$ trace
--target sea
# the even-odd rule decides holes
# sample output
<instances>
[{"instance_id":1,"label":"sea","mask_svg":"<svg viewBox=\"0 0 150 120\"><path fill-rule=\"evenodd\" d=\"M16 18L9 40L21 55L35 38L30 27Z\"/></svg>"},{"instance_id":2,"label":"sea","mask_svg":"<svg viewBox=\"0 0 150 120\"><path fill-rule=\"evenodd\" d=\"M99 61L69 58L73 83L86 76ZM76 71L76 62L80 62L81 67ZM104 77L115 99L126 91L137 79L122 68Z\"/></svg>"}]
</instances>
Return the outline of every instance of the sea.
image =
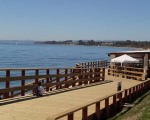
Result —
<instances>
[{"instance_id":1,"label":"sea","mask_svg":"<svg viewBox=\"0 0 150 120\"><path fill-rule=\"evenodd\" d=\"M109 60L109 58L108 53L113 52L121 51L134 50L134 48L117 47L101 46L89 46L69 45L61 45L41 44L36 44L35 42L31 41L0 41L0 68L67 68L74 67L76 63L88 62L92 62L102 60Z\"/></svg>"},{"instance_id":2,"label":"sea","mask_svg":"<svg viewBox=\"0 0 150 120\"><path fill-rule=\"evenodd\" d=\"M132 48L118 47L98 46L89 46L69 45L60 45L40 44L36 44L35 42L31 41L0 41L0 69L7 68L69 68L73 67L78 63L91 62L103 60L109 60L109 58L108 53L113 52L131 50L135 50ZM20 84L20 81L13 81L15 82L10 82L10 86L16 86ZM5 83L4 82L0 82L0 89L5 87ZM5 73L0 71L0 77L4 77ZM19 73L13 73L12 74L16 75ZM31 81L27 81L25 82L29 82Z\"/></svg>"}]
</instances>

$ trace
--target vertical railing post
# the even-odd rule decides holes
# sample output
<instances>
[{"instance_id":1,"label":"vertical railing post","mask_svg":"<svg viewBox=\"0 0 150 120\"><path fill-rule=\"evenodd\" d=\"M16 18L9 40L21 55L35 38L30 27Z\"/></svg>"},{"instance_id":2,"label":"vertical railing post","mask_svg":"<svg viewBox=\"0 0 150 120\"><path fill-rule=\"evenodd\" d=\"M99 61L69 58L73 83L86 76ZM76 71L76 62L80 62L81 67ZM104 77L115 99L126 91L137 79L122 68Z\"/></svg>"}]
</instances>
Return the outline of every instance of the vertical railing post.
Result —
<instances>
[{"instance_id":1,"label":"vertical railing post","mask_svg":"<svg viewBox=\"0 0 150 120\"><path fill-rule=\"evenodd\" d=\"M100 68L97 68L96 73L97 71L96 77L97 75L97 82L100 82L100 75L101 71Z\"/></svg>"},{"instance_id":2,"label":"vertical railing post","mask_svg":"<svg viewBox=\"0 0 150 120\"><path fill-rule=\"evenodd\" d=\"M65 88L68 88L70 86L66 83L65 84ZM65 74L68 74L68 69L65 69ZM67 83L67 78L69 77L65 76L65 83L66 81Z\"/></svg>"},{"instance_id":3,"label":"vertical railing post","mask_svg":"<svg viewBox=\"0 0 150 120\"><path fill-rule=\"evenodd\" d=\"M135 86L133 88L133 97L135 100L136 95Z\"/></svg>"},{"instance_id":4,"label":"vertical railing post","mask_svg":"<svg viewBox=\"0 0 150 120\"><path fill-rule=\"evenodd\" d=\"M52 81L52 77L50 76L49 80L50 78L50 83ZM50 91L53 91L53 89L54 88L50 87ZM49 71L49 74L51 74L51 71Z\"/></svg>"},{"instance_id":5,"label":"vertical railing post","mask_svg":"<svg viewBox=\"0 0 150 120\"><path fill-rule=\"evenodd\" d=\"M82 109L82 120L87 120L87 119L88 113L87 115L88 111L87 113L88 109L88 107L86 107Z\"/></svg>"},{"instance_id":6,"label":"vertical railing post","mask_svg":"<svg viewBox=\"0 0 150 120\"><path fill-rule=\"evenodd\" d=\"M102 68L102 81L106 80L105 79L105 68Z\"/></svg>"},{"instance_id":7,"label":"vertical railing post","mask_svg":"<svg viewBox=\"0 0 150 120\"><path fill-rule=\"evenodd\" d=\"M50 73L49 69L47 69L46 72L47 78L46 79L46 83L49 83L50 81L49 82L50 78L51 77L48 77ZM48 92L49 91L49 87L46 87L46 91Z\"/></svg>"},{"instance_id":8,"label":"vertical railing post","mask_svg":"<svg viewBox=\"0 0 150 120\"><path fill-rule=\"evenodd\" d=\"M129 90L125 89L124 94L124 102L128 102L128 91Z\"/></svg>"},{"instance_id":9,"label":"vertical railing post","mask_svg":"<svg viewBox=\"0 0 150 120\"><path fill-rule=\"evenodd\" d=\"M94 75L94 82L97 82L98 81L97 76L97 68L94 68L94 72L95 70Z\"/></svg>"},{"instance_id":10,"label":"vertical railing post","mask_svg":"<svg viewBox=\"0 0 150 120\"><path fill-rule=\"evenodd\" d=\"M82 71L83 73L83 68L81 68L80 70L79 68L79 72L80 76L79 74L79 79L82 80L83 78ZM79 85L82 85L82 81L81 82L80 80Z\"/></svg>"},{"instance_id":11,"label":"vertical railing post","mask_svg":"<svg viewBox=\"0 0 150 120\"><path fill-rule=\"evenodd\" d=\"M129 90L129 102L131 102L131 87Z\"/></svg>"},{"instance_id":12,"label":"vertical railing post","mask_svg":"<svg viewBox=\"0 0 150 120\"><path fill-rule=\"evenodd\" d=\"M24 79L22 80L21 81L21 86L25 86L25 79ZM25 89L21 90L21 96L24 96L25 94L25 90L23 90ZM25 77L25 70L22 70L22 77Z\"/></svg>"},{"instance_id":13,"label":"vertical railing post","mask_svg":"<svg viewBox=\"0 0 150 120\"><path fill-rule=\"evenodd\" d=\"M145 84L141 83L142 94L144 91L144 85Z\"/></svg>"},{"instance_id":14,"label":"vertical railing post","mask_svg":"<svg viewBox=\"0 0 150 120\"><path fill-rule=\"evenodd\" d=\"M85 85L88 84L88 80L87 82L88 78L88 76L89 75L84 75L84 79L85 79L84 83ZM84 72L86 74L87 74L87 71L89 70L85 69Z\"/></svg>"},{"instance_id":15,"label":"vertical railing post","mask_svg":"<svg viewBox=\"0 0 150 120\"><path fill-rule=\"evenodd\" d=\"M75 114L72 113L68 114L68 120L74 120L74 115Z\"/></svg>"},{"instance_id":16,"label":"vertical railing post","mask_svg":"<svg viewBox=\"0 0 150 120\"><path fill-rule=\"evenodd\" d=\"M73 79L74 82L76 79L77 79L73 74L72 80ZM76 83L73 82L72 84L72 88L73 86L74 88Z\"/></svg>"},{"instance_id":17,"label":"vertical railing post","mask_svg":"<svg viewBox=\"0 0 150 120\"><path fill-rule=\"evenodd\" d=\"M38 76L39 74L39 70L37 68L35 71L35 75ZM38 78L36 77L35 82L37 85L38 81Z\"/></svg>"},{"instance_id":18,"label":"vertical railing post","mask_svg":"<svg viewBox=\"0 0 150 120\"><path fill-rule=\"evenodd\" d=\"M116 111L117 105L117 98L116 94L114 95L113 96L113 108L110 108L114 110L111 111L114 116Z\"/></svg>"},{"instance_id":19,"label":"vertical railing post","mask_svg":"<svg viewBox=\"0 0 150 120\"><path fill-rule=\"evenodd\" d=\"M110 117L109 116L109 97L105 99L105 104L106 114L106 118Z\"/></svg>"},{"instance_id":20,"label":"vertical railing post","mask_svg":"<svg viewBox=\"0 0 150 120\"><path fill-rule=\"evenodd\" d=\"M97 102L95 108L96 106L95 111L96 115L99 120L100 118L100 102Z\"/></svg>"},{"instance_id":21,"label":"vertical railing post","mask_svg":"<svg viewBox=\"0 0 150 120\"><path fill-rule=\"evenodd\" d=\"M122 99L122 93L123 92L119 93L119 103L120 107L118 108L122 109L123 100Z\"/></svg>"},{"instance_id":22,"label":"vertical railing post","mask_svg":"<svg viewBox=\"0 0 150 120\"><path fill-rule=\"evenodd\" d=\"M9 78L10 76L10 70L6 70L6 77ZM10 87L10 81L6 81L5 87L8 88ZM9 92L4 94L4 98L8 98L9 96Z\"/></svg>"},{"instance_id":23,"label":"vertical railing post","mask_svg":"<svg viewBox=\"0 0 150 120\"><path fill-rule=\"evenodd\" d=\"M136 85L136 97L138 97L138 85Z\"/></svg>"},{"instance_id":24,"label":"vertical railing post","mask_svg":"<svg viewBox=\"0 0 150 120\"><path fill-rule=\"evenodd\" d=\"M88 68L90 68L90 65L88 61L88 66L87 64Z\"/></svg>"},{"instance_id":25,"label":"vertical railing post","mask_svg":"<svg viewBox=\"0 0 150 120\"><path fill-rule=\"evenodd\" d=\"M113 107L115 110L117 105L116 102L117 96L116 95L117 94L113 95Z\"/></svg>"},{"instance_id":26,"label":"vertical railing post","mask_svg":"<svg viewBox=\"0 0 150 120\"><path fill-rule=\"evenodd\" d=\"M98 66L96 67L100 67L100 61L97 61Z\"/></svg>"},{"instance_id":27,"label":"vertical railing post","mask_svg":"<svg viewBox=\"0 0 150 120\"><path fill-rule=\"evenodd\" d=\"M92 83L93 69L91 68L90 68L90 83Z\"/></svg>"},{"instance_id":28,"label":"vertical railing post","mask_svg":"<svg viewBox=\"0 0 150 120\"><path fill-rule=\"evenodd\" d=\"M57 76L56 81L56 83L59 83L60 81L59 77ZM59 69L56 70L57 74L58 75L59 75ZM56 89L59 89L59 85L56 85Z\"/></svg>"}]
</instances>

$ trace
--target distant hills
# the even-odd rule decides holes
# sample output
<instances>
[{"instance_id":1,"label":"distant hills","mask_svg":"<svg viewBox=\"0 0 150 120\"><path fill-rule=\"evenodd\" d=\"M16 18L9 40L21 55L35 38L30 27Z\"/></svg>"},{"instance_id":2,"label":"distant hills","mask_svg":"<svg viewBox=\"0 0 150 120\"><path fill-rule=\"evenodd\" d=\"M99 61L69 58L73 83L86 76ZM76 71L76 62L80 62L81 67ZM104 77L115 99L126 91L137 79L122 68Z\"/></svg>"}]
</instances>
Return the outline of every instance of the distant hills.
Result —
<instances>
[{"instance_id":1,"label":"distant hills","mask_svg":"<svg viewBox=\"0 0 150 120\"><path fill-rule=\"evenodd\" d=\"M59 44L74 45L80 45L95 46L108 46L123 47L127 47L142 48L146 49L150 48L150 41L134 41L130 40L120 41L112 41L114 40L110 41L112 40L105 41L101 41L87 40L80 40L76 41L70 40L62 41L58 41L52 40L54 41L46 41L36 42L34 43L41 44Z\"/></svg>"}]
</instances>

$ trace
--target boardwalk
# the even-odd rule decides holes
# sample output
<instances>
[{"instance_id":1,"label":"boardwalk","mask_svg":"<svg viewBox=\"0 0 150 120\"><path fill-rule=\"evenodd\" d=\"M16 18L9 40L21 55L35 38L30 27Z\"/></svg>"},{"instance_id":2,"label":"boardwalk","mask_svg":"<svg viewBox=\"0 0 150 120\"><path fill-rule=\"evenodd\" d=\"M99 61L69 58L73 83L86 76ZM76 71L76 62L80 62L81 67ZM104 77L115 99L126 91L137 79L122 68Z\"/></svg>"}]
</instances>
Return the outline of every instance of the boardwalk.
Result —
<instances>
[{"instance_id":1,"label":"boardwalk","mask_svg":"<svg viewBox=\"0 0 150 120\"><path fill-rule=\"evenodd\" d=\"M127 80L122 78L110 77L106 76L106 79L111 80L113 80L114 81L109 83L97 85L80 89L73 90L57 94L49 95L47 96L29 100L17 102L0 106L0 120L44 120L49 117L62 112L68 110L72 108L84 104L82 103L87 103L94 100L98 98L100 98L113 93L117 91L117 82L121 80L122 81L123 89L128 88L137 84L141 82L139 81L131 80ZM79 119L78 112L77 114L74 118ZM91 111L92 113L92 108L89 112L89 115Z\"/></svg>"}]
</instances>

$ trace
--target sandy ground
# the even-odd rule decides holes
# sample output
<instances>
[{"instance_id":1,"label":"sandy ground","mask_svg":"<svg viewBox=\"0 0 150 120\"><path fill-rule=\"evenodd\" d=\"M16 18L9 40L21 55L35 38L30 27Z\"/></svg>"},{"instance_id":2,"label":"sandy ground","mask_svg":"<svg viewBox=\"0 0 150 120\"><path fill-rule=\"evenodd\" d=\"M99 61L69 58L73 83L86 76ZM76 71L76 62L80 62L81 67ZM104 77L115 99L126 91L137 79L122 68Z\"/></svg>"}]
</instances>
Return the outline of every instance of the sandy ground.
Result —
<instances>
[{"instance_id":1,"label":"sandy ground","mask_svg":"<svg viewBox=\"0 0 150 120\"><path fill-rule=\"evenodd\" d=\"M122 81L122 89L128 88L135 85L140 83L140 81L132 80L109 76L106 76L106 80L113 80L113 82L100 85L93 86L66 92L61 93L52 95L24 101L18 102L0 106L0 120L44 120L49 117L65 111L77 106L87 103L94 100L111 94L116 92L117 90L117 85L118 81ZM80 111L76 113L75 114L75 119L80 119L81 111ZM88 114L90 114L95 111L93 110L95 109L94 106L91 106L88 112ZM104 102L100 103L103 104L103 103Z\"/></svg>"}]
</instances>

